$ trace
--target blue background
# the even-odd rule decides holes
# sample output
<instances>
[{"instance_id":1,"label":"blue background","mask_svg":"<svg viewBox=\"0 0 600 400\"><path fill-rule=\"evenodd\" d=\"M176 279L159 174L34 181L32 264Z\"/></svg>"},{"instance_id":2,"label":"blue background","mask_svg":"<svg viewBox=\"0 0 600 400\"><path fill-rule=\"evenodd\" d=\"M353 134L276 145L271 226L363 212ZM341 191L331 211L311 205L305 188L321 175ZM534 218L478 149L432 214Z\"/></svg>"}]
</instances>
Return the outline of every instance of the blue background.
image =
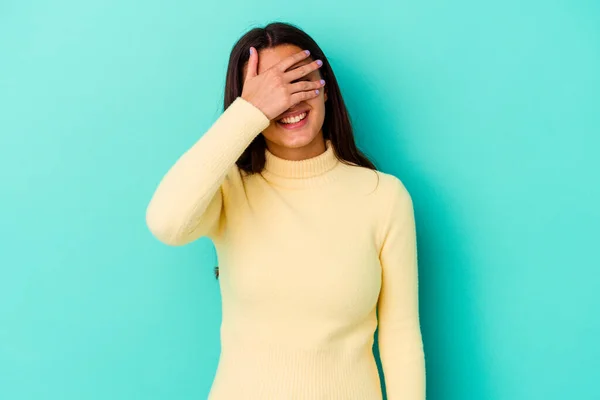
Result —
<instances>
[{"instance_id":1,"label":"blue background","mask_svg":"<svg viewBox=\"0 0 600 400\"><path fill-rule=\"evenodd\" d=\"M208 392L219 356L220 296L212 270L217 261L212 243L205 238L179 249L156 242L145 226L145 208L159 180L179 155L192 145L220 114L227 60L232 44L248 29L277 19L295 23L312 35L330 59L355 124L357 143L382 171L399 176L413 195L418 225L422 326L427 362L428 400L530 400L599 399L600 311L599 283L600 169L600 2L588 0L340 2L307 1L291 4L268 0L248 2L140 1L5 1L0 2L0 398L7 400L204 399Z\"/></svg>"}]
</instances>

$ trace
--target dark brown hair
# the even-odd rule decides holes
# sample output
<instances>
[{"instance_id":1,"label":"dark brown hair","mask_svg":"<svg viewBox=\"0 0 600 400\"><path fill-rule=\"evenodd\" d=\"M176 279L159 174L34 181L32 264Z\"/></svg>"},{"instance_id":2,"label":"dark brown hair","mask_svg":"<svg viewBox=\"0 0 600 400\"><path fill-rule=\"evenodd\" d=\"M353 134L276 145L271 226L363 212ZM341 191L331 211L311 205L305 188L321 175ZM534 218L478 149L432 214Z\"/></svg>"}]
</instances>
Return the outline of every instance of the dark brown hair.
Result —
<instances>
[{"instance_id":1,"label":"dark brown hair","mask_svg":"<svg viewBox=\"0 0 600 400\"><path fill-rule=\"evenodd\" d=\"M337 157L341 162L357 165L376 170L375 166L365 155L360 152L355 144L352 125L335 76L327 58L319 46L310 36L294 25L281 22L273 22L262 28L253 28L241 37L233 47L230 55L226 78L224 98L224 110L242 93L244 77L243 72L244 64L249 60L249 47L254 47L258 52L262 49L275 47L279 45L290 44L311 52L311 59L321 59L324 63L318 70L325 81L328 99L325 103L325 115L323 125L323 134L325 139L330 139ZM266 143L261 133L251 143L236 162L239 168L249 173L261 172L265 163L265 153Z\"/></svg>"},{"instance_id":2,"label":"dark brown hair","mask_svg":"<svg viewBox=\"0 0 600 400\"><path fill-rule=\"evenodd\" d=\"M356 146L350 117L344 102L334 73L327 58L319 46L309 35L293 24L278 22L271 22L263 28L256 27L246 33L236 42L231 51L227 71L224 96L224 111L242 92L244 79L243 68L249 58L249 48L254 47L258 52L262 49L275 47L279 45L294 45L303 50L309 49L312 60L321 59L324 63L318 70L325 81L328 98L325 104L325 115L323 125L323 135L325 140L331 140L335 156L339 161L349 165L361 166L373 170L378 169ZM261 134L255 138L238 159L236 163L239 168L250 174L261 172L264 168L266 143L263 135ZM219 269L215 266L215 276L219 277Z\"/></svg>"}]
</instances>

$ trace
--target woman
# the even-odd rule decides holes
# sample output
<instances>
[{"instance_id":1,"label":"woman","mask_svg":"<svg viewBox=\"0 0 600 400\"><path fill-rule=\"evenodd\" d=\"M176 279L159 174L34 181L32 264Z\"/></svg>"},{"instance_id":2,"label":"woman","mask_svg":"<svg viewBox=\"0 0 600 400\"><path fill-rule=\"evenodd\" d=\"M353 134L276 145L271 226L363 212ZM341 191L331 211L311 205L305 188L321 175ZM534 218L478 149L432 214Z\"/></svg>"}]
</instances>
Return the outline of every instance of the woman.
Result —
<instances>
[{"instance_id":1,"label":"woman","mask_svg":"<svg viewBox=\"0 0 600 400\"><path fill-rule=\"evenodd\" d=\"M336 79L325 55L311 37L293 25L276 22L247 32L232 49L227 72L224 111L206 133L173 165L160 182L147 210L147 223L153 235L168 245L183 245L204 236L213 239L219 259L222 300L221 355L209 400L321 399L374 400L382 398L379 375L372 350L376 328L388 400L420 400L425 398L425 362L419 321L416 235L412 199L400 179L378 170L356 147L349 119Z\"/></svg>"}]
</instances>

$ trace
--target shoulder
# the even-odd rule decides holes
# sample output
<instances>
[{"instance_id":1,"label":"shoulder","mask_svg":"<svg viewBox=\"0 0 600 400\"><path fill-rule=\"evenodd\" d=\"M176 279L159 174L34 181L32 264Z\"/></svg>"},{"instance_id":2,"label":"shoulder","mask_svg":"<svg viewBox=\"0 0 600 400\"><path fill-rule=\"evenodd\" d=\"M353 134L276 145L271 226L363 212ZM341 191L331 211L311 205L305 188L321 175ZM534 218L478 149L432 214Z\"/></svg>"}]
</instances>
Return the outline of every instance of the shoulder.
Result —
<instances>
[{"instance_id":1,"label":"shoulder","mask_svg":"<svg viewBox=\"0 0 600 400\"><path fill-rule=\"evenodd\" d=\"M228 202L232 201L237 202L236 198L237 199L242 199L246 196L243 195L245 190L245 183L244 183L247 178L248 173L238 167L238 166L235 162L228 170L223 178L220 186L224 199Z\"/></svg>"},{"instance_id":2,"label":"shoulder","mask_svg":"<svg viewBox=\"0 0 600 400\"><path fill-rule=\"evenodd\" d=\"M358 178L365 178L358 181L363 180L375 183L374 189L378 196L383 200L388 202L410 199L410 194L406 186L402 180L395 175L378 170L372 170L366 167L352 166L353 174Z\"/></svg>"},{"instance_id":3,"label":"shoulder","mask_svg":"<svg viewBox=\"0 0 600 400\"><path fill-rule=\"evenodd\" d=\"M412 197L405 184L399 177L385 172L377 171L379 179L379 184L377 190L377 226L377 243L381 246L384 239L394 227L401 226L406 226L406 223L414 221L414 210Z\"/></svg>"},{"instance_id":4,"label":"shoulder","mask_svg":"<svg viewBox=\"0 0 600 400\"><path fill-rule=\"evenodd\" d=\"M397 202L412 202L411 196L406 186L402 180L396 176L391 174L378 171L382 184L381 190L383 197L388 198L390 203Z\"/></svg>"},{"instance_id":5,"label":"shoulder","mask_svg":"<svg viewBox=\"0 0 600 400\"><path fill-rule=\"evenodd\" d=\"M414 218L414 207L412 197L406 186L402 180L396 176L388 173L379 172L381 180L380 190L381 204L379 211L379 221L381 229L384 232L396 223Z\"/></svg>"},{"instance_id":6,"label":"shoulder","mask_svg":"<svg viewBox=\"0 0 600 400\"><path fill-rule=\"evenodd\" d=\"M354 192L370 193L374 195L378 206L389 209L392 204L396 202L401 202L412 201L411 196L406 186L402 180L395 175L361 166L344 164L342 168L346 170L345 176L348 186L352 188Z\"/></svg>"}]
</instances>

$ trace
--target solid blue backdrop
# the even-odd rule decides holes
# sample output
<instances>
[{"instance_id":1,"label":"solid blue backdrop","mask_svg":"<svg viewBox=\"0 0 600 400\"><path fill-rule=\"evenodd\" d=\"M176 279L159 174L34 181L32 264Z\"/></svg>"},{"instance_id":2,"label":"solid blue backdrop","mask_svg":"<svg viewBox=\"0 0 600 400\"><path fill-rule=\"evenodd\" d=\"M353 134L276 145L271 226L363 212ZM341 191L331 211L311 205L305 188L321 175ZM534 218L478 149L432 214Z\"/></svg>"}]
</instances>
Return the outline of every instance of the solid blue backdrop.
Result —
<instances>
[{"instance_id":1,"label":"solid blue backdrop","mask_svg":"<svg viewBox=\"0 0 600 400\"><path fill-rule=\"evenodd\" d=\"M355 125L357 142L382 170L400 177L413 196L418 226L422 325L427 364L428 400L580 400L597 398L600 323L598 313L600 197L598 152L600 145L600 4L592 1L531 1L319 2L285 3L267 0L250 2L84 1L15 1L0 3L0 213L0 398L6 400L205 399L219 356L220 296L212 271L218 260L208 238L182 248L170 248L153 239L145 225L145 209L158 182L173 162L202 135L221 111L226 64L232 44L248 29L277 19L297 24L315 38L331 61Z\"/></svg>"}]
</instances>

